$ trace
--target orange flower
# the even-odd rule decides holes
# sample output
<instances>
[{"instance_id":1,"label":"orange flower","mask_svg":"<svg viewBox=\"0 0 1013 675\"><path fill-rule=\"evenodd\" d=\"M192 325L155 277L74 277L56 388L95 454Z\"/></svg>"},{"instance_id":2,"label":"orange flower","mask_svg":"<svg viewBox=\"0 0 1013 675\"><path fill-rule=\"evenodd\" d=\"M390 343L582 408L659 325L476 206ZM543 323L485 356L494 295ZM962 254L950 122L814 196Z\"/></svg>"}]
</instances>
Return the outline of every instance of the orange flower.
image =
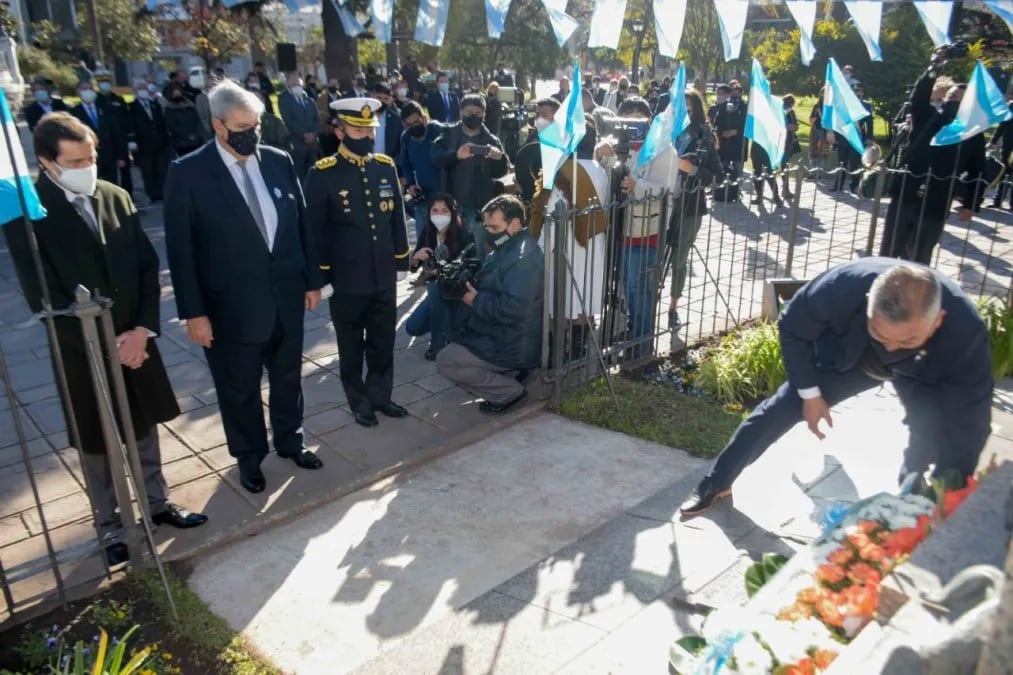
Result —
<instances>
[{"instance_id":1,"label":"orange flower","mask_svg":"<svg viewBox=\"0 0 1013 675\"><path fill-rule=\"evenodd\" d=\"M842 627L844 616L841 614L837 597L834 595L819 600L815 607L822 621L830 627Z\"/></svg>"},{"instance_id":2,"label":"orange flower","mask_svg":"<svg viewBox=\"0 0 1013 675\"><path fill-rule=\"evenodd\" d=\"M882 547L871 542L866 545L858 549L859 556L864 562L877 563L885 560L886 554Z\"/></svg>"},{"instance_id":3,"label":"orange flower","mask_svg":"<svg viewBox=\"0 0 1013 675\"><path fill-rule=\"evenodd\" d=\"M841 594L842 603L844 607L841 611L848 616L861 616L868 617L874 614L878 606L878 597L879 599L878 587L855 585L844 590Z\"/></svg>"},{"instance_id":4,"label":"orange flower","mask_svg":"<svg viewBox=\"0 0 1013 675\"><path fill-rule=\"evenodd\" d=\"M839 583L845 580L846 576L845 569L839 565L832 564L830 565L821 565L816 569L815 576L818 581L831 586Z\"/></svg>"},{"instance_id":5,"label":"orange flower","mask_svg":"<svg viewBox=\"0 0 1013 675\"><path fill-rule=\"evenodd\" d=\"M856 524L857 529L864 534L871 535L884 528L879 522L867 520L865 521L861 521Z\"/></svg>"},{"instance_id":6,"label":"orange flower","mask_svg":"<svg viewBox=\"0 0 1013 675\"><path fill-rule=\"evenodd\" d=\"M827 556L828 561L834 564L843 566L850 562L853 558L853 553L848 547L843 547L834 551Z\"/></svg>"},{"instance_id":7,"label":"orange flower","mask_svg":"<svg viewBox=\"0 0 1013 675\"><path fill-rule=\"evenodd\" d=\"M863 548L873 543L868 536L868 535L860 531L848 535L847 540L855 549L860 551Z\"/></svg>"},{"instance_id":8,"label":"orange flower","mask_svg":"<svg viewBox=\"0 0 1013 675\"><path fill-rule=\"evenodd\" d=\"M780 611L777 616L778 620L794 622L812 617L812 606L796 603Z\"/></svg>"},{"instance_id":9,"label":"orange flower","mask_svg":"<svg viewBox=\"0 0 1013 675\"><path fill-rule=\"evenodd\" d=\"M896 558L911 553L925 538L925 528L916 525L916 527L904 528L891 533L884 541L882 545L884 552L891 558Z\"/></svg>"},{"instance_id":10,"label":"orange flower","mask_svg":"<svg viewBox=\"0 0 1013 675\"><path fill-rule=\"evenodd\" d=\"M815 650L812 657L815 665L819 670L824 670L830 667L830 666L837 657L837 653L827 650Z\"/></svg>"},{"instance_id":11,"label":"orange flower","mask_svg":"<svg viewBox=\"0 0 1013 675\"><path fill-rule=\"evenodd\" d=\"M816 671L816 664L812 658L805 658L795 664L786 666L781 672L785 673L785 675L815 675Z\"/></svg>"},{"instance_id":12,"label":"orange flower","mask_svg":"<svg viewBox=\"0 0 1013 675\"><path fill-rule=\"evenodd\" d=\"M856 584L872 586L878 586L881 581L881 576L880 572L870 565L864 562L860 562L852 565L848 568L847 573L849 579Z\"/></svg>"},{"instance_id":13,"label":"orange flower","mask_svg":"<svg viewBox=\"0 0 1013 675\"><path fill-rule=\"evenodd\" d=\"M811 586L806 588L805 588L798 593L797 602L812 605L819 599L820 595L819 590L815 587Z\"/></svg>"}]
</instances>

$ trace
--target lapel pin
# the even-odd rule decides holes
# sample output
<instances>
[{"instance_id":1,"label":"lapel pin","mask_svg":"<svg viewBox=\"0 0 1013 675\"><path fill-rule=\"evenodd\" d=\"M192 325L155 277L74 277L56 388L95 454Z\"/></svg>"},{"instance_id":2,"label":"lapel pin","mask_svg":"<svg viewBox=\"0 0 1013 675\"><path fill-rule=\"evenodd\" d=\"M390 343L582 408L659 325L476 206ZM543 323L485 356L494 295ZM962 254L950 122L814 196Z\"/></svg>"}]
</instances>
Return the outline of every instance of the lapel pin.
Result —
<instances>
[{"instance_id":1,"label":"lapel pin","mask_svg":"<svg viewBox=\"0 0 1013 675\"><path fill-rule=\"evenodd\" d=\"M277 199L281 199L282 195L282 193L280 189L276 187L274 189L275 198Z\"/></svg>"}]
</instances>

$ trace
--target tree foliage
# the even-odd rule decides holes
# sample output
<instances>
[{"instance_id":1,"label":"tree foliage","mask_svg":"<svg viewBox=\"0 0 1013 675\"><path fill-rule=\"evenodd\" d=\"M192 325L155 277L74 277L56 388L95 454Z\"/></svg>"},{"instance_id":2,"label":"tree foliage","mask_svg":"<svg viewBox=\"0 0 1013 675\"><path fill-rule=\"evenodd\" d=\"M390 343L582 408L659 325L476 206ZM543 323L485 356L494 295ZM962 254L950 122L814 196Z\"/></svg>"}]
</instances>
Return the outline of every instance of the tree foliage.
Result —
<instances>
[{"instance_id":1,"label":"tree foliage","mask_svg":"<svg viewBox=\"0 0 1013 675\"><path fill-rule=\"evenodd\" d=\"M0 4L0 30L9 37L13 39L18 39L20 23L10 10L6 4Z\"/></svg>"},{"instance_id":2,"label":"tree foliage","mask_svg":"<svg viewBox=\"0 0 1013 675\"><path fill-rule=\"evenodd\" d=\"M149 61L158 50L161 41L156 31L154 17L146 13L140 13L135 0L95 0L95 11L102 42L103 51L107 61L112 63L113 57L124 60ZM82 21L81 33L83 46L89 49L94 49L93 39L94 33L86 6L80 2L77 13Z\"/></svg>"},{"instance_id":3,"label":"tree foliage","mask_svg":"<svg viewBox=\"0 0 1013 675\"><path fill-rule=\"evenodd\" d=\"M186 41L195 54L202 60L209 71L217 64L236 56L247 54L250 48L249 35L247 24L259 5L254 8L242 6L233 11L226 8L221 0L182 0L182 7L165 7L159 14L161 20L169 24L167 40L173 46L183 46L177 43Z\"/></svg>"}]
</instances>

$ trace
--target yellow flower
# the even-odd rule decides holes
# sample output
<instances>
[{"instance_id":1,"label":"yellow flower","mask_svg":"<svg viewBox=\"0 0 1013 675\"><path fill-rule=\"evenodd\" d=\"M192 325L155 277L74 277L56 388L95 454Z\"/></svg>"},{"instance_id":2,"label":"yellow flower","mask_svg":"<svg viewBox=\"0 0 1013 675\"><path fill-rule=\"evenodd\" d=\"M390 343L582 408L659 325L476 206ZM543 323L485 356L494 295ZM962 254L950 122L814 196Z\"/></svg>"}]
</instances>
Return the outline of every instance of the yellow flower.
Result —
<instances>
[{"instance_id":1,"label":"yellow flower","mask_svg":"<svg viewBox=\"0 0 1013 675\"><path fill-rule=\"evenodd\" d=\"M172 654L168 652L164 652L162 655L162 658L167 661L171 661L173 657L172 658Z\"/></svg>"}]
</instances>

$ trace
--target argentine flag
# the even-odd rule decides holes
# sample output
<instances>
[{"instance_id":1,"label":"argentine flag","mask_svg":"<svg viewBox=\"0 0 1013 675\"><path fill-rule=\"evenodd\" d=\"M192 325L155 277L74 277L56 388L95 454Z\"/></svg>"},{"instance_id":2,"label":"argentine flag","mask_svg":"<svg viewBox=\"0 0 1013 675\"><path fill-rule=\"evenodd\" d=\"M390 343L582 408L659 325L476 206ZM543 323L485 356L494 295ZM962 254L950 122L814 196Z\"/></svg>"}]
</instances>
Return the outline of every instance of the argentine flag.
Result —
<instances>
[{"instance_id":1,"label":"argentine flag","mask_svg":"<svg viewBox=\"0 0 1013 675\"><path fill-rule=\"evenodd\" d=\"M772 96L769 83L766 79L760 64L754 57L752 64L752 69L748 103L748 109L744 135L765 150L774 169L778 168L784 155L787 132L785 115L781 99Z\"/></svg>"},{"instance_id":2,"label":"argentine flag","mask_svg":"<svg viewBox=\"0 0 1013 675\"><path fill-rule=\"evenodd\" d=\"M575 59L573 73L571 81L572 85L571 91L555 114L553 123L538 133L539 138L542 166L542 183L545 190L553 189L555 175L569 156L575 152L586 131L581 89L581 75L579 64Z\"/></svg>"},{"instance_id":3,"label":"argentine flag","mask_svg":"<svg viewBox=\"0 0 1013 675\"><path fill-rule=\"evenodd\" d=\"M990 127L1005 121L1013 116L1005 99L995 82L982 63L978 61L970 82L965 91L954 120L938 131L931 141L932 146L941 146L959 143L983 132Z\"/></svg>"},{"instance_id":4,"label":"argentine flag","mask_svg":"<svg viewBox=\"0 0 1013 675\"><path fill-rule=\"evenodd\" d=\"M669 93L670 97L670 105L653 120L637 158L636 168L640 168L646 165L661 153L668 147L676 147L676 141L688 127L690 122L685 101L685 84L686 76L684 63L680 63L679 69Z\"/></svg>"},{"instance_id":5,"label":"argentine flag","mask_svg":"<svg viewBox=\"0 0 1013 675\"><path fill-rule=\"evenodd\" d=\"M42 206L31 178L17 128L10 111L4 91L0 87L0 121L4 125L3 147L0 151L0 226L25 215L22 205L22 196L27 207L28 219L37 220L44 218L47 212Z\"/></svg>"},{"instance_id":6,"label":"argentine flag","mask_svg":"<svg viewBox=\"0 0 1013 675\"><path fill-rule=\"evenodd\" d=\"M865 151L858 125L859 121L870 115L852 90L835 60L830 58L827 65L822 118L823 129L831 130L841 134L859 154Z\"/></svg>"}]
</instances>

